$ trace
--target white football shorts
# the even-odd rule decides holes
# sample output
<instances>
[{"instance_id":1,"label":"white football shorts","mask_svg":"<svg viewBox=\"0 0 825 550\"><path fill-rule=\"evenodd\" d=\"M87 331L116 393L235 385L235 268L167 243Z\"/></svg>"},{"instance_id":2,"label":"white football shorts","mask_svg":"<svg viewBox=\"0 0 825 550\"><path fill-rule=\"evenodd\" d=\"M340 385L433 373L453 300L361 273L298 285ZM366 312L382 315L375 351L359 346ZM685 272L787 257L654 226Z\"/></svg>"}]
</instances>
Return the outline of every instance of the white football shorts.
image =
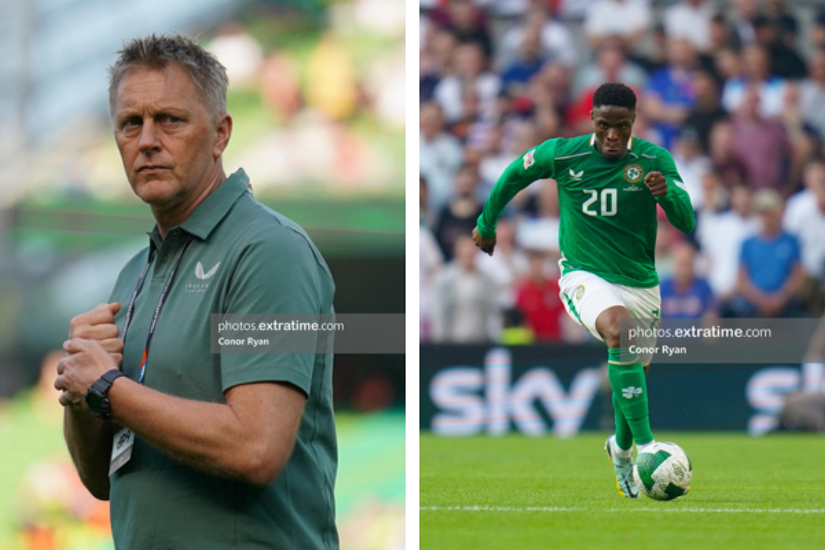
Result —
<instances>
[{"instance_id":1,"label":"white football shorts","mask_svg":"<svg viewBox=\"0 0 825 550\"><path fill-rule=\"evenodd\" d=\"M596 328L596 320L603 311L613 306L624 306L635 320L645 320L644 326L654 334L638 337L636 343L642 349L655 347L656 341L655 333L659 325L661 306L659 286L648 288L639 288L611 283L594 274L584 271L572 271L561 277L559 281L561 299L566 311L571 318L586 329L598 340L604 341ZM639 360L644 365L650 364L652 352L639 354Z\"/></svg>"}]
</instances>

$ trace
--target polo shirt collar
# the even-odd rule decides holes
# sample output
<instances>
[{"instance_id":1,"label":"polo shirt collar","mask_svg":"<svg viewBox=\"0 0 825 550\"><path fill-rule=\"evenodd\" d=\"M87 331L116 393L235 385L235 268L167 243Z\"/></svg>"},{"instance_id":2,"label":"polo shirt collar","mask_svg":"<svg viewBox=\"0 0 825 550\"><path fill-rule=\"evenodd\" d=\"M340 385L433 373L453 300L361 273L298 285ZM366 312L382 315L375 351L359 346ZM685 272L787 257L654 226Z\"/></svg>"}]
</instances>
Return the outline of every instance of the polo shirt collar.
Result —
<instances>
[{"instance_id":1,"label":"polo shirt collar","mask_svg":"<svg viewBox=\"0 0 825 550\"><path fill-rule=\"evenodd\" d=\"M250 189L249 179L244 170L240 169L228 177L225 181L201 202L184 222L179 227L188 233L202 240L207 239L209 235L227 214L237 199ZM156 224L149 234L153 248L159 248L161 244L160 234Z\"/></svg>"}]
</instances>

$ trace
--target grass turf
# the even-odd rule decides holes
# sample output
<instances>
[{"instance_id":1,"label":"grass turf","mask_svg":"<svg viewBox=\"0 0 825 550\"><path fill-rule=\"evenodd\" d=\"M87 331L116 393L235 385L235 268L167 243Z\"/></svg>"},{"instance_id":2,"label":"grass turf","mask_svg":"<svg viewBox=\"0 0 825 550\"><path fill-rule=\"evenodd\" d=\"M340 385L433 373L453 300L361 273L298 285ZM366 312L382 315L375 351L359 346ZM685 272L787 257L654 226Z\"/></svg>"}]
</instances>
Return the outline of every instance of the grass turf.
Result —
<instances>
[{"instance_id":1,"label":"grass turf","mask_svg":"<svg viewBox=\"0 0 825 550\"><path fill-rule=\"evenodd\" d=\"M611 464L602 449L607 434L584 434L572 439L530 438L515 435L502 437L442 438L422 433L420 447L420 549L588 549L592 548L719 549L792 549L825 548L825 436L777 435L756 439L741 434L657 433L657 439L678 442L690 456L694 470L690 494L672 501L661 502L642 497L632 500L619 497Z\"/></svg>"}]
</instances>

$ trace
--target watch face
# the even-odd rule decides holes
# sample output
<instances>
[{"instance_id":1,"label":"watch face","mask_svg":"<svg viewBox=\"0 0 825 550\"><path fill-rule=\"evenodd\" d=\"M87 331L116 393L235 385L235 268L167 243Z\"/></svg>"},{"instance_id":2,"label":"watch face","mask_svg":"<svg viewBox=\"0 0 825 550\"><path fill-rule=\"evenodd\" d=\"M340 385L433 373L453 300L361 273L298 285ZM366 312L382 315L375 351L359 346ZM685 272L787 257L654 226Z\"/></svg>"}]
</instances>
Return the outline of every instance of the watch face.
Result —
<instances>
[{"instance_id":1,"label":"watch face","mask_svg":"<svg viewBox=\"0 0 825 550\"><path fill-rule=\"evenodd\" d=\"M105 397L95 392L90 390L86 396L86 402L90 410L97 416L101 414L103 406L103 401Z\"/></svg>"}]
</instances>

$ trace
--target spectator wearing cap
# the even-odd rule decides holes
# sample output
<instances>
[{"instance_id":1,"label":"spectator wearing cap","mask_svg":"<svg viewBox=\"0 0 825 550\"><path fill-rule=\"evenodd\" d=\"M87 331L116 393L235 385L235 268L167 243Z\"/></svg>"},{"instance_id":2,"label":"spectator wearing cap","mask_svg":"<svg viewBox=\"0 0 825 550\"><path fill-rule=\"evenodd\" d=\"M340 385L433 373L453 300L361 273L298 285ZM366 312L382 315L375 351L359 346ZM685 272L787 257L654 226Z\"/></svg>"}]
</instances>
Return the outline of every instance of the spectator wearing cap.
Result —
<instances>
[{"instance_id":1,"label":"spectator wearing cap","mask_svg":"<svg viewBox=\"0 0 825 550\"><path fill-rule=\"evenodd\" d=\"M728 117L727 111L721 106L720 99L719 86L713 75L709 71L700 70L695 73L693 81L693 88L695 96L694 102L685 120L684 125L695 129L697 133L703 151L707 154L709 150L709 142L711 129L715 123Z\"/></svg>"},{"instance_id":2,"label":"spectator wearing cap","mask_svg":"<svg viewBox=\"0 0 825 550\"><path fill-rule=\"evenodd\" d=\"M697 51L704 52L708 51L711 45L711 20L714 14L714 7L705 0L682 0L665 9L663 17L664 25L668 38L682 38L688 40Z\"/></svg>"},{"instance_id":3,"label":"spectator wearing cap","mask_svg":"<svg viewBox=\"0 0 825 550\"><path fill-rule=\"evenodd\" d=\"M715 316L716 306L713 293L707 280L697 275L695 270L696 256L696 251L693 245L684 241L676 244L671 250L672 265L671 270L671 276L663 280L660 287L661 297L661 318L675 318L694 319Z\"/></svg>"},{"instance_id":4,"label":"spectator wearing cap","mask_svg":"<svg viewBox=\"0 0 825 550\"><path fill-rule=\"evenodd\" d=\"M804 285L805 275L801 262L801 253L798 239L782 229L783 202L781 195L773 189L764 189L754 194L754 206L760 218L761 228L757 234L745 240L742 246L737 285L737 295L726 305L726 314L739 317L784 317L798 315L801 310L798 294Z\"/></svg>"}]
</instances>

